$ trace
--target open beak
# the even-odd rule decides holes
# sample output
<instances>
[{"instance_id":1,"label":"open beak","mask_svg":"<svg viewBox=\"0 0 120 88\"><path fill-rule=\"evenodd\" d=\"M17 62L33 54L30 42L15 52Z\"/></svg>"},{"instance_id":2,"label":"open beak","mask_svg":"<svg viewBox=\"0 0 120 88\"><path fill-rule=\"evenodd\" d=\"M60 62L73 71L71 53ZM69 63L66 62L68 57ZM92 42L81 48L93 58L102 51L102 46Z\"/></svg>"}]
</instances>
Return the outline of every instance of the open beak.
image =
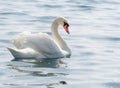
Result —
<instances>
[{"instance_id":1,"label":"open beak","mask_svg":"<svg viewBox=\"0 0 120 88\"><path fill-rule=\"evenodd\" d=\"M69 35L70 33L67 25L62 26L64 27L65 30Z\"/></svg>"}]
</instances>

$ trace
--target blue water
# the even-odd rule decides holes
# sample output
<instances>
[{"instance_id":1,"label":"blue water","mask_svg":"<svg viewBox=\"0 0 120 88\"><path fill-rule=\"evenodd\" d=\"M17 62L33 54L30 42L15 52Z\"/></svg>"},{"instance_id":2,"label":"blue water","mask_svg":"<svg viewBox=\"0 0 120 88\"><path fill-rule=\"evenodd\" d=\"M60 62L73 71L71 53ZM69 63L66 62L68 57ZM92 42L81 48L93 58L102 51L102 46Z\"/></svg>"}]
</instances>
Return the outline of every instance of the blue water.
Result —
<instances>
[{"instance_id":1,"label":"blue water","mask_svg":"<svg viewBox=\"0 0 120 88\"><path fill-rule=\"evenodd\" d=\"M47 1L43 0L1 0L0 3L0 88L120 88L120 0L63 0L51 0ZM55 59L40 61L37 62L33 60L27 61L28 60L20 61L15 61L13 57L5 47L14 47L11 42L13 38L21 32L25 31L38 32L45 32L50 33L50 27L52 22L57 16L61 16L65 17L69 20L70 26L70 35L67 35L64 30L60 30L61 34L68 44L72 51L72 56L69 58Z\"/></svg>"}]
</instances>

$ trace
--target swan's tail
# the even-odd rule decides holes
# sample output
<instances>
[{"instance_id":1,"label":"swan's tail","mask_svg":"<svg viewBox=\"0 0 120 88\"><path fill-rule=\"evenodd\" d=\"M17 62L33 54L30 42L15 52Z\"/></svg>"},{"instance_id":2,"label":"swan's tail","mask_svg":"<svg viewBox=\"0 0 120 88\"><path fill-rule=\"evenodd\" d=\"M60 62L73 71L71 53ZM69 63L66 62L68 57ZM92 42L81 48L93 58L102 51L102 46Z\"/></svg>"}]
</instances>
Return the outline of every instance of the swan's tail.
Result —
<instances>
[{"instance_id":1,"label":"swan's tail","mask_svg":"<svg viewBox=\"0 0 120 88\"><path fill-rule=\"evenodd\" d=\"M23 49L19 50L7 47L6 48L8 49L15 59L26 59L30 58L28 59L33 58L31 59L35 58L36 53L34 51L26 49ZM26 52L25 53L25 51L26 51Z\"/></svg>"},{"instance_id":2,"label":"swan's tail","mask_svg":"<svg viewBox=\"0 0 120 88\"><path fill-rule=\"evenodd\" d=\"M16 50L8 47L6 47L14 57L17 57L17 53L18 53Z\"/></svg>"},{"instance_id":3,"label":"swan's tail","mask_svg":"<svg viewBox=\"0 0 120 88\"><path fill-rule=\"evenodd\" d=\"M11 48L7 47L6 47L10 52L12 55L14 51L15 53L15 50Z\"/></svg>"},{"instance_id":4,"label":"swan's tail","mask_svg":"<svg viewBox=\"0 0 120 88\"><path fill-rule=\"evenodd\" d=\"M15 59L25 59L26 57L26 55L25 54L20 52L19 50L7 47L7 48L13 56Z\"/></svg>"}]
</instances>

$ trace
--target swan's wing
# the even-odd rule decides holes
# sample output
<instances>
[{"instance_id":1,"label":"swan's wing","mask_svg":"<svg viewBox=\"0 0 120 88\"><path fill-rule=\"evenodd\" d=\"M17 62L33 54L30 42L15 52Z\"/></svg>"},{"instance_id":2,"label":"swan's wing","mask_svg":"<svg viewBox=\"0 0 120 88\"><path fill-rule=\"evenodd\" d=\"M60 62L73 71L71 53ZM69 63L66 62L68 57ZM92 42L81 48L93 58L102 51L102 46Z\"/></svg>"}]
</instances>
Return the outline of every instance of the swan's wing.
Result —
<instances>
[{"instance_id":1,"label":"swan's wing","mask_svg":"<svg viewBox=\"0 0 120 88\"><path fill-rule=\"evenodd\" d=\"M49 35L45 33L37 33L39 34L35 34L27 35L25 41L23 45L25 47L29 47L33 49L43 55L49 58L59 57L63 57L63 55L61 49L59 47Z\"/></svg>"},{"instance_id":2,"label":"swan's wing","mask_svg":"<svg viewBox=\"0 0 120 88\"><path fill-rule=\"evenodd\" d=\"M21 33L12 40L14 41L12 41L16 48L21 49L25 48L24 43L26 39L26 35L27 36L32 34L29 32L23 32Z\"/></svg>"}]
</instances>

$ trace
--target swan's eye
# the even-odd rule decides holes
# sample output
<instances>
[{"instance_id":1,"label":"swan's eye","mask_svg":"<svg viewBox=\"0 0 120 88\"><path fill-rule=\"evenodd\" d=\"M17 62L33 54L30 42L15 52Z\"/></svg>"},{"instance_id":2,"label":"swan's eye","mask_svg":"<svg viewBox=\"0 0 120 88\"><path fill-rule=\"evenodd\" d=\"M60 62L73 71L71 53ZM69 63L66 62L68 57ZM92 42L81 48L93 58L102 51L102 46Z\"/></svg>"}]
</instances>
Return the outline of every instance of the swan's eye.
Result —
<instances>
[{"instance_id":1,"label":"swan's eye","mask_svg":"<svg viewBox=\"0 0 120 88\"><path fill-rule=\"evenodd\" d=\"M67 23L65 21L63 26L65 26L69 27L69 24Z\"/></svg>"}]
</instances>

